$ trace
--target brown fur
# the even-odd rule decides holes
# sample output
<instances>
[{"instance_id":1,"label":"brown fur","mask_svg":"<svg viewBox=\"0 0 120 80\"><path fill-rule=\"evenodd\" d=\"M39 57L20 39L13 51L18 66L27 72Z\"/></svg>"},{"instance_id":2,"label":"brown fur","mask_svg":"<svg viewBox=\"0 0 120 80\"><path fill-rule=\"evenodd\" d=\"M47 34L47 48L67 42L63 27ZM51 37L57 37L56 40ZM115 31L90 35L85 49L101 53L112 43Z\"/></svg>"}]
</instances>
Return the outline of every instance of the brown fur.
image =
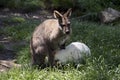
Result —
<instances>
[{"instance_id":1,"label":"brown fur","mask_svg":"<svg viewBox=\"0 0 120 80\"><path fill-rule=\"evenodd\" d=\"M54 14L55 18L58 18L56 19L49 19L40 24L37 28L36 26L35 32L34 30L30 43L30 47L32 58L32 65L37 65L43 67L44 67L45 63L45 57L48 56L48 60L50 65L53 66L54 64L54 58L55 50L59 48L60 47L59 45L62 40L66 38L66 36L70 35L65 33L68 33L65 31L69 31L70 33L70 27L71 26L67 25L68 19L68 15L70 14L71 10L70 8L64 15L61 15L58 11L54 11ZM64 44L66 40L62 43ZM61 24L63 25L61 28Z\"/></svg>"}]
</instances>

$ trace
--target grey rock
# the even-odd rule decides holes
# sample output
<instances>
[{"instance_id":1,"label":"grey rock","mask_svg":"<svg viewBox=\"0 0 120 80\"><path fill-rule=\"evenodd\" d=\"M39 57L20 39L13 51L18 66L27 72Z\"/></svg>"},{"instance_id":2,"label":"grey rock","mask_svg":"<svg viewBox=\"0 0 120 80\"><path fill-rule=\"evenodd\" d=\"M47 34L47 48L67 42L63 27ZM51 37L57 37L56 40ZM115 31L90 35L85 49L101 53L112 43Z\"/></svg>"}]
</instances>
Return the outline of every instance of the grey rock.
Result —
<instances>
[{"instance_id":1,"label":"grey rock","mask_svg":"<svg viewBox=\"0 0 120 80\"><path fill-rule=\"evenodd\" d=\"M109 23L114 21L120 18L120 12L112 8L109 8L105 9L105 10L100 12L99 17L101 22L104 23Z\"/></svg>"}]
</instances>

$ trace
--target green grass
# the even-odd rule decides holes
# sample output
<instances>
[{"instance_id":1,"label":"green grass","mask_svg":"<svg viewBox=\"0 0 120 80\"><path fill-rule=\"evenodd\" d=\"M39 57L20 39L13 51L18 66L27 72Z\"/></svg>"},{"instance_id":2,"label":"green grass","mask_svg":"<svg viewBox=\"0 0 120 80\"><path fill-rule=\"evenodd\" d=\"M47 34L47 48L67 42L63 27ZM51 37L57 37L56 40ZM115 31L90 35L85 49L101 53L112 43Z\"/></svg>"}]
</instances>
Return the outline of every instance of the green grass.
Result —
<instances>
[{"instance_id":1,"label":"green grass","mask_svg":"<svg viewBox=\"0 0 120 80\"><path fill-rule=\"evenodd\" d=\"M10 17L2 18L1 20L4 24L5 25L18 23L22 23L26 21L25 19L21 17L16 17L18 16L14 17L16 16L12 17L14 16Z\"/></svg>"},{"instance_id":2,"label":"green grass","mask_svg":"<svg viewBox=\"0 0 120 80\"><path fill-rule=\"evenodd\" d=\"M29 66L25 66L19 69L18 68L12 69L9 71L4 73L0 73L0 80L120 80L120 24L114 25L115 26L110 25L106 25L90 22L80 22L76 20L74 22L73 20L71 25L73 29L73 31L71 37L71 38L68 43L76 41L80 41L84 43L90 47L92 55L86 60L86 64L85 65L81 65L77 68L75 68L71 66L67 66L62 69L52 68L54 69L48 68L42 70L34 69ZM13 40L24 40L29 41L30 39L31 34L35 27L40 22L33 21L30 21L22 23L21 24L10 27L6 27L4 31L4 34L11 36ZM29 45L29 44L24 47L20 47L18 50L17 55L18 53L17 62L22 64L27 64L30 62Z\"/></svg>"}]
</instances>

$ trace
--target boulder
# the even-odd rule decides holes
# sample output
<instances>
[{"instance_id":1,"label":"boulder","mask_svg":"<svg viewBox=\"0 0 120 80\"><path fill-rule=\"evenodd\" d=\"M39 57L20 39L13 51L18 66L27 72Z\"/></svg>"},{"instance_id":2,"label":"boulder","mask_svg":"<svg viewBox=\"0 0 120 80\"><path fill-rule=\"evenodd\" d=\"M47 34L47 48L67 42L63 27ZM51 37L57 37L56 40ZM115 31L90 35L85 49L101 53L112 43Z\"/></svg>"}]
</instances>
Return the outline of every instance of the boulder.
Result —
<instances>
[{"instance_id":1,"label":"boulder","mask_svg":"<svg viewBox=\"0 0 120 80\"><path fill-rule=\"evenodd\" d=\"M83 43L79 42L73 42L67 46L66 47L65 49L60 50L56 52L55 56L55 60L57 64L64 64L62 65L69 63L69 62L77 64L82 63L84 63L85 59L89 56L92 54L91 53L89 47Z\"/></svg>"},{"instance_id":2,"label":"boulder","mask_svg":"<svg viewBox=\"0 0 120 80\"><path fill-rule=\"evenodd\" d=\"M100 12L99 17L101 22L104 23L109 23L114 21L120 18L120 12L112 8L109 8L105 9L105 10Z\"/></svg>"}]
</instances>

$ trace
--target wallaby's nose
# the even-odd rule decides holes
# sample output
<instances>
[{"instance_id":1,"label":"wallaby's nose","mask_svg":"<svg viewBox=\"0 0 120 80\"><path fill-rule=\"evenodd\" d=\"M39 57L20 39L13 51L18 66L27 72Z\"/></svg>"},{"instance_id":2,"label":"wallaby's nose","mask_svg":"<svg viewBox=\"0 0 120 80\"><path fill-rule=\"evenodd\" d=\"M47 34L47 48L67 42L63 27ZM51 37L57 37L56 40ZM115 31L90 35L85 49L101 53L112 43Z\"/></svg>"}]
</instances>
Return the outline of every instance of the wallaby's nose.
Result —
<instances>
[{"instance_id":1,"label":"wallaby's nose","mask_svg":"<svg viewBox=\"0 0 120 80\"><path fill-rule=\"evenodd\" d=\"M67 29L66 34L70 34L70 31L68 30Z\"/></svg>"}]
</instances>

